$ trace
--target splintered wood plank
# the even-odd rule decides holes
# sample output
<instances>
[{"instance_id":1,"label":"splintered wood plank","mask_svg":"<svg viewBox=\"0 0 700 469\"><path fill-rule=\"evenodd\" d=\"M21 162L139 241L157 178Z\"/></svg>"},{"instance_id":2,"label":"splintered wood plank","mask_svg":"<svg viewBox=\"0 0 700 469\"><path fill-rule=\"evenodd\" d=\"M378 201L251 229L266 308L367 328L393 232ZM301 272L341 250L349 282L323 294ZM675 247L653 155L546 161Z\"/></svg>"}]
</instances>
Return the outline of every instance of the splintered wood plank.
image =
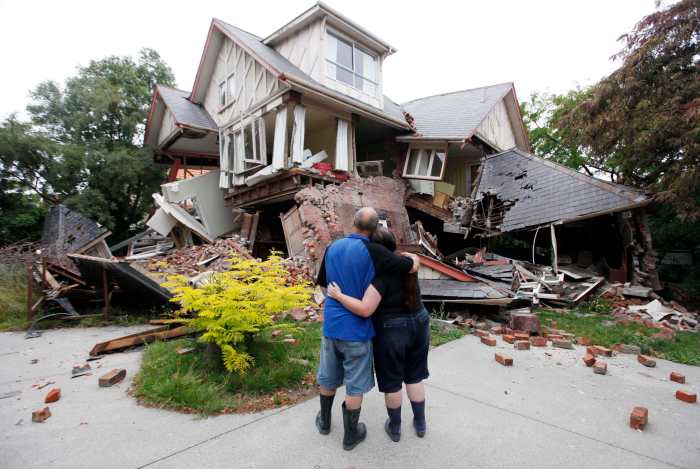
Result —
<instances>
[{"instance_id":1,"label":"splintered wood plank","mask_svg":"<svg viewBox=\"0 0 700 469\"><path fill-rule=\"evenodd\" d=\"M90 355L93 356L104 353L120 350L139 345L150 343L156 340L165 340L182 336L193 332L188 326L180 326L172 329L168 326L156 328L140 333L117 338L104 342L96 344L90 352Z\"/></svg>"}]
</instances>

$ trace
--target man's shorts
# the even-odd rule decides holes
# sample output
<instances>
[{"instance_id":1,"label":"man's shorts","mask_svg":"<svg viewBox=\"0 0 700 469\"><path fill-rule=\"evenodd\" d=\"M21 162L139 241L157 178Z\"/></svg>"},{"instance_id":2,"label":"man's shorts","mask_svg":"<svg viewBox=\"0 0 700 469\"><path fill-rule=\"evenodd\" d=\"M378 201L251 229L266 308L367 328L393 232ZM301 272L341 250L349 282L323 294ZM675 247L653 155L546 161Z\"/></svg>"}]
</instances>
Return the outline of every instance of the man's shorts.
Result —
<instances>
[{"instance_id":1,"label":"man's shorts","mask_svg":"<svg viewBox=\"0 0 700 469\"><path fill-rule=\"evenodd\" d=\"M323 336L321 345L320 360L317 378L317 382L326 388L335 389L344 383L346 387L346 394L352 396L360 396L370 391L374 386L372 342L368 341L361 342L336 339Z\"/></svg>"},{"instance_id":2,"label":"man's shorts","mask_svg":"<svg viewBox=\"0 0 700 469\"><path fill-rule=\"evenodd\" d=\"M375 324L374 355L378 384L380 392L389 393L400 391L403 383L410 384L416 384L428 378L428 352L430 337L430 319L427 311L423 307L419 312L415 313L381 315Z\"/></svg>"}]
</instances>

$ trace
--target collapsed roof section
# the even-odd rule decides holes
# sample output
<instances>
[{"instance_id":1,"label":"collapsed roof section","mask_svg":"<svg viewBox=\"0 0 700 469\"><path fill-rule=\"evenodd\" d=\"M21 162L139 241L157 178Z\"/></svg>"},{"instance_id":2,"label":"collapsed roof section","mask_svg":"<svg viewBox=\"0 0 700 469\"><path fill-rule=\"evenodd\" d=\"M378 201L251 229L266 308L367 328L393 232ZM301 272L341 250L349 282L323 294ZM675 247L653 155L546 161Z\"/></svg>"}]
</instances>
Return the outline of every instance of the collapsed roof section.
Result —
<instances>
[{"instance_id":1,"label":"collapsed roof section","mask_svg":"<svg viewBox=\"0 0 700 469\"><path fill-rule=\"evenodd\" d=\"M628 187L599 180L580 173L572 169L535 156L517 149L513 149L485 158L476 193L477 206L474 211L471 226L492 235L550 224L559 224L632 209L648 205L652 200L646 194Z\"/></svg>"},{"instance_id":2,"label":"collapsed roof section","mask_svg":"<svg viewBox=\"0 0 700 469\"><path fill-rule=\"evenodd\" d=\"M70 253L89 253L103 257L111 257L110 252L104 241L111 233L107 228L62 204L51 207L45 219L42 232L41 243L43 249L50 258L61 258Z\"/></svg>"}]
</instances>

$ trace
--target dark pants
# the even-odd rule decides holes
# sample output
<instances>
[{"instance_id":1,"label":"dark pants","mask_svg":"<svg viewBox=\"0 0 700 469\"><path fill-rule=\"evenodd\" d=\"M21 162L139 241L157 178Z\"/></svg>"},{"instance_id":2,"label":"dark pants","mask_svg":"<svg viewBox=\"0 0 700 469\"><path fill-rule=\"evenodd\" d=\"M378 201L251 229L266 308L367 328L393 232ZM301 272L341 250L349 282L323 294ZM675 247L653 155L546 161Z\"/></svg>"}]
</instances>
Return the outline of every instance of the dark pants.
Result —
<instances>
[{"instance_id":1,"label":"dark pants","mask_svg":"<svg viewBox=\"0 0 700 469\"><path fill-rule=\"evenodd\" d=\"M419 312L403 314L381 314L375 322L374 359L376 373L379 390L384 393L393 393L401 390L403 383L410 384L418 383L429 377L427 359L430 336L429 314L424 307Z\"/></svg>"}]
</instances>

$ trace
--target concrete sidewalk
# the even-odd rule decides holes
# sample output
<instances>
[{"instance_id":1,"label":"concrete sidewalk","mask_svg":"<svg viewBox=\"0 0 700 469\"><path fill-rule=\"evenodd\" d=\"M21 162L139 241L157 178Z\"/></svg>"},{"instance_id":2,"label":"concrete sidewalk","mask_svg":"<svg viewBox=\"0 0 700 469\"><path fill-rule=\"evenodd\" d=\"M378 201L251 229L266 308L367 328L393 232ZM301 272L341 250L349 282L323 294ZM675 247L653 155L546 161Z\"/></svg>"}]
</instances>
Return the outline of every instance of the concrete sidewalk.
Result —
<instances>
[{"instance_id":1,"label":"concrete sidewalk","mask_svg":"<svg viewBox=\"0 0 700 469\"><path fill-rule=\"evenodd\" d=\"M656 468L700 468L700 406L675 400L676 388L700 390L700 369L659 360L656 368L644 368L633 356L621 355L608 359L608 376L596 375L580 361L584 349L566 350L548 348L517 352L499 339L498 347L485 347L472 335L433 350L430 356L431 377L428 383L428 436L419 440L410 430L410 406L404 406L404 435L400 443L392 443L382 431L386 415L381 395L375 391L366 397L362 419L368 426L368 440L349 453L341 450L342 426L339 401L334 408L332 433L327 436L318 435L312 422L318 407L316 399L288 408L247 415L229 415L206 419L139 406L126 393L127 383L106 390L97 387L97 377L115 366L127 368L129 382L138 369L141 352L115 354L103 358L92 376L70 379L71 365L82 363L93 343L144 328L108 328L49 330L40 339L25 340L21 334L0 333L0 395L19 390L18 396L0 399L0 468L61 467L139 468L220 467L305 467L322 468L409 467ZM53 416L43 424L31 423L31 410L43 407L43 396L53 385L38 391L30 385L48 378L62 388L62 400L50 405ZM637 405L649 407L650 423L643 433L628 428L629 412ZM515 359L514 367L502 367L493 360L493 354L503 349ZM668 380L670 370L685 373L688 384L682 386ZM30 366L33 357L40 361Z\"/></svg>"}]
</instances>

